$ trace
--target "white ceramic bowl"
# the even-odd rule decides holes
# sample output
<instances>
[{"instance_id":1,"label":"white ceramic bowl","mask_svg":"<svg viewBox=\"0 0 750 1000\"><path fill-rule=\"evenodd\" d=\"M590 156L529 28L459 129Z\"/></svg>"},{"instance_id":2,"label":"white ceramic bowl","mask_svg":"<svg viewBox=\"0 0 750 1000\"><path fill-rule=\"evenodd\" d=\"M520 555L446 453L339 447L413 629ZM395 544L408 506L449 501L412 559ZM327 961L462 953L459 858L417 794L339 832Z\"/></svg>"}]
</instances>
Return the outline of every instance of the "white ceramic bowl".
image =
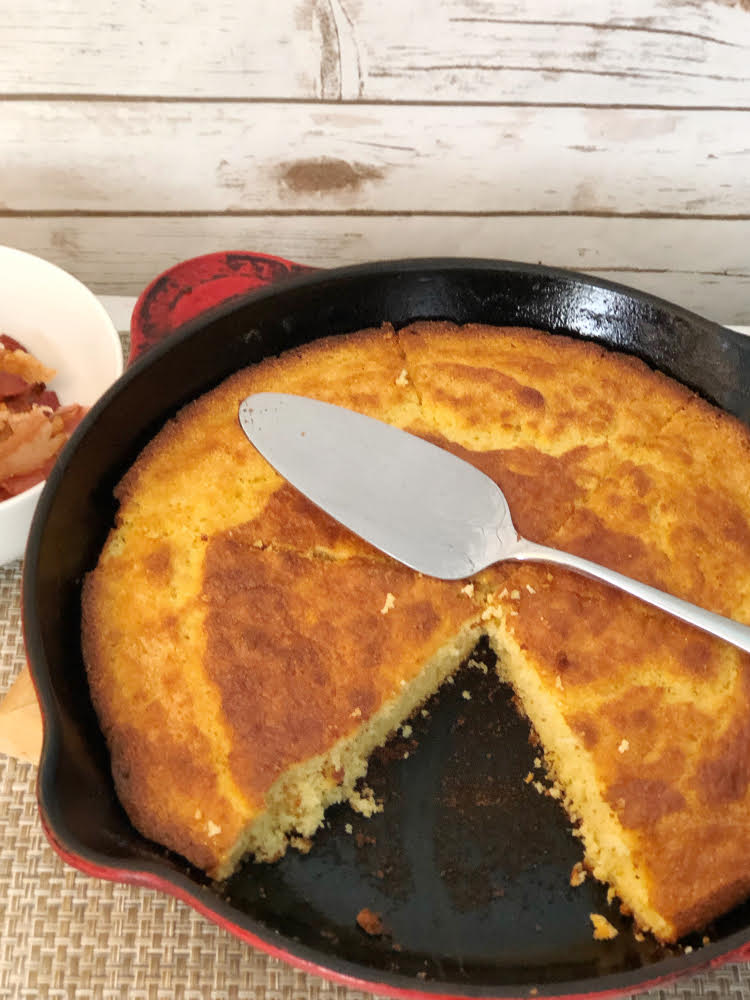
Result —
<instances>
[{"instance_id":1,"label":"white ceramic bowl","mask_svg":"<svg viewBox=\"0 0 750 1000\"><path fill-rule=\"evenodd\" d=\"M0 331L16 339L43 363L55 369L57 373L49 385L57 394L62 404L79 403L90 407L123 371L123 357L119 336L108 314L94 295L74 277L47 261L22 251L0 246ZM18 495L0 502L0 565L23 556L31 519L44 483L40 483Z\"/></svg>"}]
</instances>

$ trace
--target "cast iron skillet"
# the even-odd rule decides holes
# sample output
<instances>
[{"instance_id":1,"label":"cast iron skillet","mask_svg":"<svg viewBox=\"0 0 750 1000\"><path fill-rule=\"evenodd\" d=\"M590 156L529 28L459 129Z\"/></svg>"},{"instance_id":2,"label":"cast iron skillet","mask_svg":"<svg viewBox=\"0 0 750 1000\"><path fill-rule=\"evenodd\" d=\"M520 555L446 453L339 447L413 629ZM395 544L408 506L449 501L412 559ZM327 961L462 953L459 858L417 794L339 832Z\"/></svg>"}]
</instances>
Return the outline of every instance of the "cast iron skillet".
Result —
<instances>
[{"instance_id":1,"label":"cast iron skillet","mask_svg":"<svg viewBox=\"0 0 750 1000\"><path fill-rule=\"evenodd\" d=\"M310 970L382 994L480 997L571 996L632 990L729 957L750 956L750 903L737 908L709 929L710 943L691 939L692 953L636 941L626 920L606 902L604 889L590 881L573 890L568 877L581 852L559 807L521 779L532 768L535 753L503 687L477 671L467 672L429 703L430 718L416 717L410 738L397 737L373 762L368 782L387 799L384 812L368 821L338 806L306 857L294 851L274 866L249 864L219 888L180 858L144 839L133 829L115 797L105 745L90 703L80 650L79 617L81 579L94 565L115 513L112 489L148 440L177 409L239 368L322 335L352 331L389 320L398 327L418 318L524 325L591 339L640 356L750 423L750 340L651 296L572 273L514 263L467 260L414 260L364 265L305 276L217 309L188 324L134 365L89 413L48 480L31 529L24 570L23 611L28 655L46 726L37 787L42 821L53 845L68 863L97 876L155 887L179 897L241 938ZM594 942L588 913L603 912L621 931L612 942ZM368 936L356 924L356 914L365 907L381 914L390 935Z\"/></svg>"}]
</instances>

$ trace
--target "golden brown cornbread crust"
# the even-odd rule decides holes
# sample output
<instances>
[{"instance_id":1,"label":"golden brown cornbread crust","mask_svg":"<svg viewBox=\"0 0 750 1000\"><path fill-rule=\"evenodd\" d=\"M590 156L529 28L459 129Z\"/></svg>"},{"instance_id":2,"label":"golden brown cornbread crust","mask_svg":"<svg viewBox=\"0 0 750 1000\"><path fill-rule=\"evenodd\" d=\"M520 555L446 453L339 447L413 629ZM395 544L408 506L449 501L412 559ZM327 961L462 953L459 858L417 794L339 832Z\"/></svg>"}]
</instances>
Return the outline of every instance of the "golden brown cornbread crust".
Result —
<instances>
[{"instance_id":1,"label":"golden brown cornbread crust","mask_svg":"<svg viewBox=\"0 0 750 1000\"><path fill-rule=\"evenodd\" d=\"M151 443L120 485L118 521L83 591L83 643L92 696L109 745L117 791L137 828L217 876L229 874L244 846L270 857L286 849L285 832L312 833L323 805L349 796L365 763L348 755L360 735L419 696L423 665L433 687L486 632L546 747L547 764L562 786L596 875L613 883L640 923L668 941L696 928L750 892L750 658L600 584L547 566L497 566L475 578L473 587L420 577L390 560L316 510L278 477L248 444L237 423L237 405L250 392L272 389L310 395L378 416L429 438L479 466L505 489L517 527L527 536L595 559L725 614L750 623L750 435L747 428L636 360L584 342L526 330L418 322L396 333L389 327L323 340L239 373L182 411ZM319 761L318 805L297 801L284 813L285 775ZM289 822L287 832L263 827L263 817L273 810Z\"/></svg>"}]
</instances>

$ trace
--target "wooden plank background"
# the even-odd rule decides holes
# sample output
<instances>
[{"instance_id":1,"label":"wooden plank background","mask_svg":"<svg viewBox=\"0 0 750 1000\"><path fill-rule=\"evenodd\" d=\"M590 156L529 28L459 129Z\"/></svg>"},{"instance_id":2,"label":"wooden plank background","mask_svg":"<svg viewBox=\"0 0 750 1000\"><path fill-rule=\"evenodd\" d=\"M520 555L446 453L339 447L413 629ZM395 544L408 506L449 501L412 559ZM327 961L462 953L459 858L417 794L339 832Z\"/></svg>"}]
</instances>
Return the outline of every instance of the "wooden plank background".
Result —
<instances>
[{"instance_id":1,"label":"wooden plank background","mask_svg":"<svg viewBox=\"0 0 750 1000\"><path fill-rule=\"evenodd\" d=\"M467 255L529 260L583 269L656 292L726 323L750 323L750 0L579 0L312 0L148 0L132 5L108 0L0 0L0 242L37 252L70 270L100 292L135 293L160 270L185 257L221 249L257 249L322 266L406 255Z\"/></svg>"}]
</instances>

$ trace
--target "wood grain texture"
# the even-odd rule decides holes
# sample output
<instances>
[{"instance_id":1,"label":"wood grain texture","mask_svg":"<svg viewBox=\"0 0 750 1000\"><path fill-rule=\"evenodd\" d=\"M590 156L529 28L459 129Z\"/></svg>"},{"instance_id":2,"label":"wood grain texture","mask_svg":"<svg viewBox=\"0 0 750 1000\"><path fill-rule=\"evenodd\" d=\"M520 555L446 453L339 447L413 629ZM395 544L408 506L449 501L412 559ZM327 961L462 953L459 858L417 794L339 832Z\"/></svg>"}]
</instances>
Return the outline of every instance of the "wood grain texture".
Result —
<instances>
[{"instance_id":1,"label":"wood grain texture","mask_svg":"<svg viewBox=\"0 0 750 1000\"><path fill-rule=\"evenodd\" d=\"M365 93L389 99L428 91L434 99L475 100L481 94L493 100L596 104L648 104L746 107L750 72L748 23L750 15L744 3L698 2L691 0L609 0L605 2L558 0L533 4L520 0L467 0L434 4L421 0L406 32L396 18L379 18L376 3L361 3L355 25L365 45L367 71Z\"/></svg>"},{"instance_id":2,"label":"wood grain texture","mask_svg":"<svg viewBox=\"0 0 750 1000\"><path fill-rule=\"evenodd\" d=\"M293 0L218 0L124 4L111 0L30 0L23 4L5 4L0 42L0 94L90 94L252 99L430 101L507 103L512 102L748 107L750 79L750 12L746 0L635 0L523 2L519 0Z\"/></svg>"},{"instance_id":3,"label":"wood grain texture","mask_svg":"<svg viewBox=\"0 0 750 1000\"><path fill-rule=\"evenodd\" d=\"M315 5L279 0L271 16L268 2L229 0L121 3L116 0L29 0L29 4L4 4L0 37L0 94L48 93L70 95L81 93L206 97L218 94L243 97L264 96L320 98L327 95L321 77L321 54L326 47Z\"/></svg>"},{"instance_id":4,"label":"wood grain texture","mask_svg":"<svg viewBox=\"0 0 750 1000\"><path fill-rule=\"evenodd\" d=\"M400 216L356 218L330 215L317 218L209 216L203 217L39 217L0 219L0 241L36 253L64 266L97 291L136 295L158 273L181 260L204 253L231 249L264 251L323 268L368 260L420 256L474 256L523 260L586 271L663 296L725 324L750 323L750 270L747 252L750 224L744 221L659 220L544 216L487 218Z\"/></svg>"},{"instance_id":5,"label":"wood grain texture","mask_svg":"<svg viewBox=\"0 0 750 1000\"><path fill-rule=\"evenodd\" d=\"M750 0L578 0L398 0L183 0L119 4L112 0L33 0L5 7L0 44L0 240L52 258L100 290L134 293L164 267L193 254L232 247L266 250L324 266L366 259L442 253L521 258L589 269L657 292L728 323L750 320L747 249L750 229Z\"/></svg>"},{"instance_id":6,"label":"wood grain texture","mask_svg":"<svg viewBox=\"0 0 750 1000\"><path fill-rule=\"evenodd\" d=\"M124 102L115 106L85 100L66 103L33 100L8 106L2 128L3 168L0 209L19 211L218 212L230 211L509 212L750 215L750 112L730 112L518 107L480 107L468 114L464 107L257 105Z\"/></svg>"}]
</instances>

